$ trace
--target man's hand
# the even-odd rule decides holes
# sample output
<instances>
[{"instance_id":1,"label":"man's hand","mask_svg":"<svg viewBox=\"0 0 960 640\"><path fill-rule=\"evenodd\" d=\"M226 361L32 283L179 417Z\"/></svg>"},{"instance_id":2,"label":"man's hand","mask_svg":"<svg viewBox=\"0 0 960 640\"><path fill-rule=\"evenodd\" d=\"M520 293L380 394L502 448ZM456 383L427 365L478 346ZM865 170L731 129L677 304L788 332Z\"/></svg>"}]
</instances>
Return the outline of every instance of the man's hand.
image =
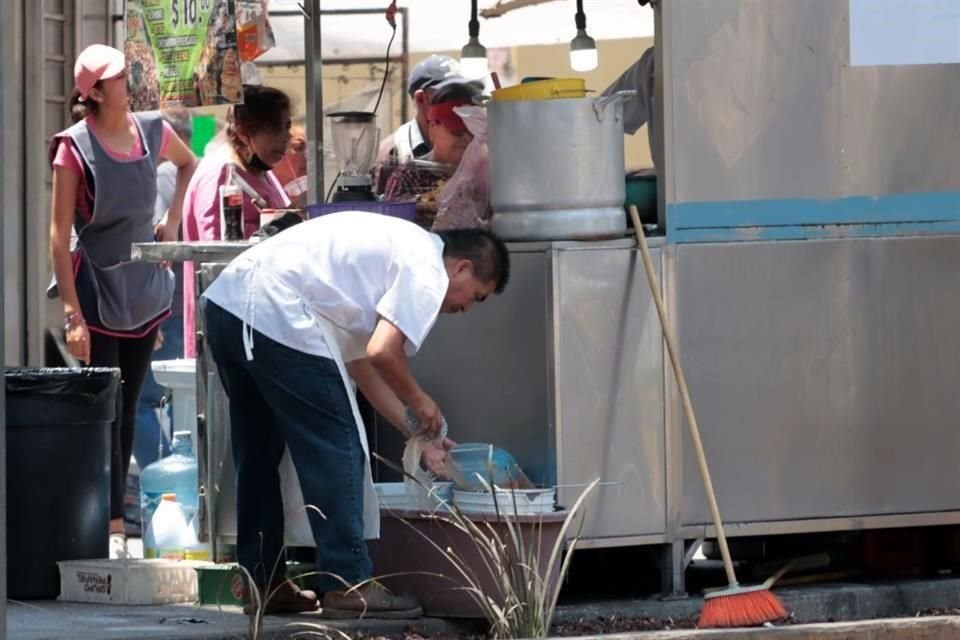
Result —
<instances>
[{"instance_id":1,"label":"man's hand","mask_svg":"<svg viewBox=\"0 0 960 640\"><path fill-rule=\"evenodd\" d=\"M448 474L446 465L448 454L448 448L444 446L446 440L441 442L425 444L421 454L421 460L425 468L439 478L444 479L448 479Z\"/></svg>"},{"instance_id":2,"label":"man's hand","mask_svg":"<svg viewBox=\"0 0 960 640\"><path fill-rule=\"evenodd\" d=\"M421 392L409 406L419 420L422 426L422 430L416 435L421 435L428 439L436 438L440 434L443 418L439 408L435 401L425 393Z\"/></svg>"}]
</instances>

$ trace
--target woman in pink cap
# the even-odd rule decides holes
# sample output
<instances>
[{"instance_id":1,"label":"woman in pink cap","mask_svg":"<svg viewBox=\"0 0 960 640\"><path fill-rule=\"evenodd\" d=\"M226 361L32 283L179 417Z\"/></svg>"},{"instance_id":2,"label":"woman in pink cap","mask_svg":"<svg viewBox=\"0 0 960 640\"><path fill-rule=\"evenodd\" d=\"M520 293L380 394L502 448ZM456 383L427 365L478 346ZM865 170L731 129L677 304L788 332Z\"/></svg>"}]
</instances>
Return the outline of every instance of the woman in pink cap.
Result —
<instances>
[{"instance_id":1,"label":"woman in pink cap","mask_svg":"<svg viewBox=\"0 0 960 640\"><path fill-rule=\"evenodd\" d=\"M73 69L76 87L72 103L84 105L87 116L53 138L49 156L54 169L50 242L55 281L49 293L62 299L67 347L73 356L93 366L120 367L122 383L119 400L123 404L111 432L111 556L123 550L125 486L131 455L138 399L155 343L158 326L169 314L174 288L174 276L167 267L130 260L131 243L177 240L184 194L197 161L157 112L132 114L129 110L124 53L103 45L91 45L80 54ZM154 228L153 215L156 193L156 165L166 159L178 167L175 196L166 218ZM71 230L76 230L76 246L71 250Z\"/></svg>"}]
</instances>

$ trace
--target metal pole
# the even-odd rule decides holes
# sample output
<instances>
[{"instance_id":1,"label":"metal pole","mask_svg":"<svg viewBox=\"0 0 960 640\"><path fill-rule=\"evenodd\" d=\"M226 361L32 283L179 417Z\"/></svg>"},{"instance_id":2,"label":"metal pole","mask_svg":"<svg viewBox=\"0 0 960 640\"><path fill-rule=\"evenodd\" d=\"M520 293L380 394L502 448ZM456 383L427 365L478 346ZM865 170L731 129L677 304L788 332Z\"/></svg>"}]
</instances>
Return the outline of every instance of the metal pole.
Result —
<instances>
[{"instance_id":1,"label":"metal pole","mask_svg":"<svg viewBox=\"0 0 960 640\"><path fill-rule=\"evenodd\" d=\"M403 6L399 11L402 17L402 52L401 75L401 122L406 123L409 119L409 105L410 101L407 92L409 73L409 9Z\"/></svg>"},{"instance_id":2,"label":"metal pole","mask_svg":"<svg viewBox=\"0 0 960 640\"><path fill-rule=\"evenodd\" d=\"M305 31L304 35L306 72L306 126L308 145L307 163L308 173L308 200L313 203L322 202L325 194L324 170L323 93L321 34L321 19L320 0L308 0L303 4L305 11Z\"/></svg>"},{"instance_id":3,"label":"metal pole","mask_svg":"<svg viewBox=\"0 0 960 640\"><path fill-rule=\"evenodd\" d=\"M6 432L5 384L0 389L0 480L0 552L0 640L6 639L7 619L7 579L6 492ZM17 30L12 21L12 2L0 2L0 24L8 25L7 37L14 37L16 47ZM6 65L0 65L0 123L4 123L5 104L7 76ZM4 185L9 163L4 163L0 176L0 203L4 203ZM0 279L0 329L4 328L4 304L3 279ZM0 149L4 148L3 141L6 127L0 126ZM0 362L4 362L4 341L0 339ZM4 264L3 259L3 242L0 242L0 264ZM1 330L0 335L6 335Z\"/></svg>"}]
</instances>

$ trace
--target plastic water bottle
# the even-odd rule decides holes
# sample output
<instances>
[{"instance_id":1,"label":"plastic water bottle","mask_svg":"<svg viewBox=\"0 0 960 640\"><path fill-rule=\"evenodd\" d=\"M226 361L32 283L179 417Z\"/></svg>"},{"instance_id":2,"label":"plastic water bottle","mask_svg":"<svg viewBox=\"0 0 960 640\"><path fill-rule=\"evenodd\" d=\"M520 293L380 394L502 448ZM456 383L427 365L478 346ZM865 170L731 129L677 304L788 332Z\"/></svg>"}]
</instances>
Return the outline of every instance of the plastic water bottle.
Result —
<instances>
[{"instance_id":1,"label":"plastic water bottle","mask_svg":"<svg viewBox=\"0 0 960 640\"><path fill-rule=\"evenodd\" d=\"M203 542L199 540L199 524L197 515L195 515L189 525L191 530L191 539L185 548L185 560L208 561L213 560L210 542Z\"/></svg>"},{"instance_id":2,"label":"plastic water bottle","mask_svg":"<svg viewBox=\"0 0 960 640\"><path fill-rule=\"evenodd\" d=\"M183 507L176 501L176 494L170 493L164 493L161 501L152 518L144 536L144 557L148 559L155 559L159 558L181 560L185 558L186 549L196 544L196 537L186 518Z\"/></svg>"},{"instance_id":3,"label":"plastic water bottle","mask_svg":"<svg viewBox=\"0 0 960 640\"><path fill-rule=\"evenodd\" d=\"M189 524L198 509L198 471L197 462L192 449L191 433L187 431L179 431L174 433L170 456L161 459L149 465L141 471L140 482L140 491L142 530L147 531L155 511L159 508L162 496L168 493L176 494Z\"/></svg>"}]
</instances>

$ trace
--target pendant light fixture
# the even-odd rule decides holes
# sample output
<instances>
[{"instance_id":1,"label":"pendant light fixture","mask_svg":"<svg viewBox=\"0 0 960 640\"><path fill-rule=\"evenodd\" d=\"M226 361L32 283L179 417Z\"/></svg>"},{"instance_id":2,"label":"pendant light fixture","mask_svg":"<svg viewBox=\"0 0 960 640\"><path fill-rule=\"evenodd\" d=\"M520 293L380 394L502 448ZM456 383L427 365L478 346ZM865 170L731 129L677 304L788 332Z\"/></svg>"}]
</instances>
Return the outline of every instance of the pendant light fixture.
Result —
<instances>
[{"instance_id":1,"label":"pendant light fixture","mask_svg":"<svg viewBox=\"0 0 960 640\"><path fill-rule=\"evenodd\" d=\"M472 80L484 78L488 72L487 52L485 47L479 42L478 0L471 0L471 16L469 24L469 39L467 44L461 49L460 72L465 78Z\"/></svg>"},{"instance_id":2,"label":"pendant light fixture","mask_svg":"<svg viewBox=\"0 0 960 640\"><path fill-rule=\"evenodd\" d=\"M577 0L577 11L575 15L575 20L577 31L575 38L570 43L570 63L573 70L580 72L590 71L598 67L598 55L595 40L586 33L586 18L583 8L583 0Z\"/></svg>"}]
</instances>

